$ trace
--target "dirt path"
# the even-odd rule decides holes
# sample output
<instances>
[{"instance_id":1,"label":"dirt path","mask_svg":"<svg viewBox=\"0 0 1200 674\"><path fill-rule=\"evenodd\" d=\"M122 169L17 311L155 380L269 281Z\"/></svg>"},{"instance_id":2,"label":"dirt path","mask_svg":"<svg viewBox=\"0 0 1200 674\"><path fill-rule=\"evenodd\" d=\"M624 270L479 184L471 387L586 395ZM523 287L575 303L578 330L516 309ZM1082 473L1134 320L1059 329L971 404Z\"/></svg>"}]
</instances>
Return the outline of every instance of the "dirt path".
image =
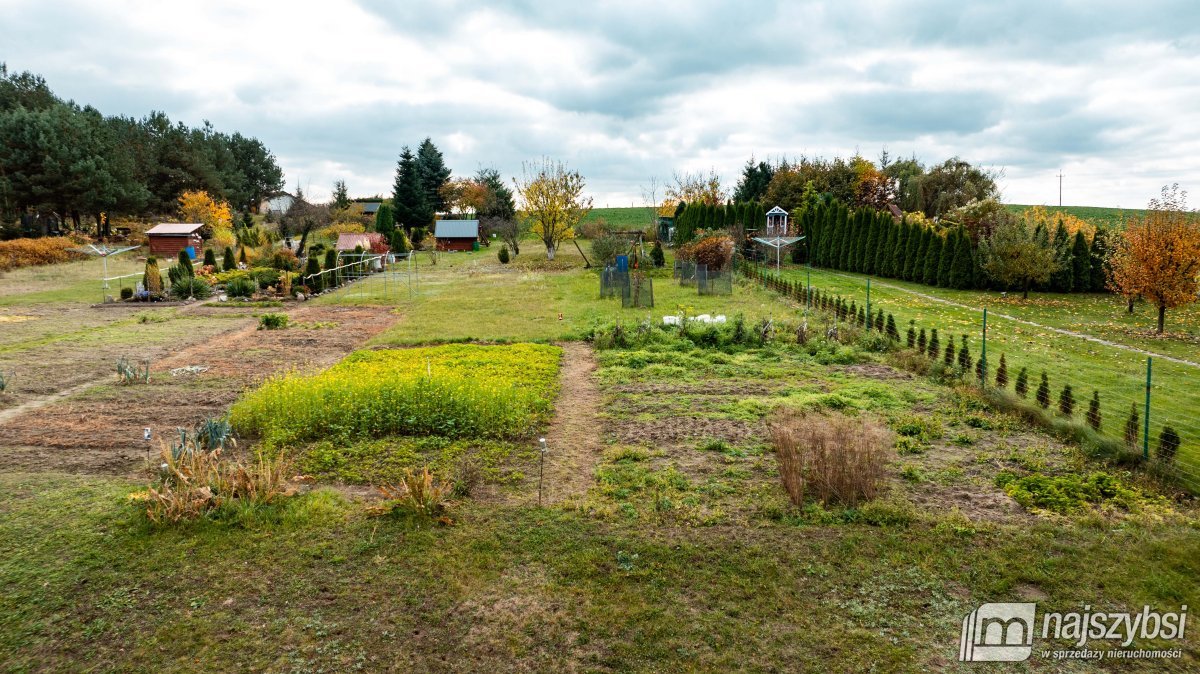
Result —
<instances>
[{"instance_id":1,"label":"dirt path","mask_svg":"<svg viewBox=\"0 0 1200 674\"><path fill-rule=\"evenodd\" d=\"M563 361L560 377L561 388L556 406L556 415L546 435L548 451L546 458L544 481L546 502L553 503L584 495L595 480L594 470L603 449L603 430L600 415L602 398L594 376L598 364L589 345L577 342L563 344Z\"/></svg>"},{"instance_id":2,"label":"dirt path","mask_svg":"<svg viewBox=\"0 0 1200 674\"><path fill-rule=\"evenodd\" d=\"M111 375L100 379L86 381L64 390L58 391L52 394L32 399L11 408L0 410L0 424L25 413L31 412L47 405L51 404L60 399L68 397L104 382L113 380Z\"/></svg>"}]
</instances>

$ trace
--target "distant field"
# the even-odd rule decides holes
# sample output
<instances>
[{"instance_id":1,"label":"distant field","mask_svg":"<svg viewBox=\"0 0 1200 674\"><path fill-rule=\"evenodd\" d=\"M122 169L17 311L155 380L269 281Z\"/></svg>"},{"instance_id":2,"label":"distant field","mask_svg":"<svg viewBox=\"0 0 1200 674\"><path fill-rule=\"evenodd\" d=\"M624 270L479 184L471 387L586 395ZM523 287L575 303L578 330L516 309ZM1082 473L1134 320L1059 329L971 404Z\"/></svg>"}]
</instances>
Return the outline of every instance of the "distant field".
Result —
<instances>
[{"instance_id":1,"label":"distant field","mask_svg":"<svg viewBox=\"0 0 1200 674\"><path fill-rule=\"evenodd\" d=\"M1104 207L1082 206L1043 206L1051 213L1061 212L1078 217L1094 225L1115 228L1123 228L1128 218L1140 216L1144 213L1144 209L1128 209ZM1030 205L1006 204L1006 209L1018 213L1030 207Z\"/></svg>"},{"instance_id":2,"label":"distant field","mask_svg":"<svg viewBox=\"0 0 1200 674\"><path fill-rule=\"evenodd\" d=\"M1123 227L1126 220L1130 217L1139 216L1144 213L1144 209L1125 209L1105 207L1081 206L1044 206L1048 211L1068 213L1095 225L1107 227ZM594 208L583 222L588 222L602 218L610 224L626 228L644 227L648 220L648 209L644 207L625 207L621 208ZM1030 207L1030 205L1006 204L1006 208L1016 213Z\"/></svg>"}]
</instances>

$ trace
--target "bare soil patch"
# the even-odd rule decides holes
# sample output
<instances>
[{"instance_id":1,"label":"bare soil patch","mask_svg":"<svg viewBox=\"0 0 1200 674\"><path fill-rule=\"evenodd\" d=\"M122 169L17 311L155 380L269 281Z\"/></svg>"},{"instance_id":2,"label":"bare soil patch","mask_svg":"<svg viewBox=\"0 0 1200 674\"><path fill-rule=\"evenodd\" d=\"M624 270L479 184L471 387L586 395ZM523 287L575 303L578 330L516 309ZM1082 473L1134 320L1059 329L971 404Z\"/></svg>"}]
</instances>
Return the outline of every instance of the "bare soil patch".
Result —
<instances>
[{"instance_id":1,"label":"bare soil patch","mask_svg":"<svg viewBox=\"0 0 1200 674\"><path fill-rule=\"evenodd\" d=\"M82 391L0 422L0 469L39 470L125 474L137 471L147 453L142 429L150 428L155 440L168 439L181 427L190 427L204 418L222 414L244 389L281 370L326 368L396 320L387 308L306 306L289 312L293 322L336 323L336 327L261 331L247 321L218 321L228 329L152 364L150 384L119 386L114 383L83 387ZM171 376L169 370L190 365L207 367L204 372Z\"/></svg>"},{"instance_id":2,"label":"bare soil patch","mask_svg":"<svg viewBox=\"0 0 1200 674\"><path fill-rule=\"evenodd\" d=\"M860 363L839 368L839 371L860 377L878 380L903 380L915 378L911 373L888 366L874 363Z\"/></svg>"}]
</instances>

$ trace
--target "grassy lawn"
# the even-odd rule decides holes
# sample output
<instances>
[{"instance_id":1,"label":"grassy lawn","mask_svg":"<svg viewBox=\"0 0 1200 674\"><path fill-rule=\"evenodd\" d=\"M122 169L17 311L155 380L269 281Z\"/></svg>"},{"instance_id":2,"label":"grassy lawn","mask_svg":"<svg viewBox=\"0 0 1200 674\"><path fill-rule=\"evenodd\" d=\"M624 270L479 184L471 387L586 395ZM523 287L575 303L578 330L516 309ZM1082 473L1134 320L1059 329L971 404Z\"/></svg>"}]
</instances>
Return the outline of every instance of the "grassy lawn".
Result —
<instances>
[{"instance_id":1,"label":"grassy lawn","mask_svg":"<svg viewBox=\"0 0 1200 674\"><path fill-rule=\"evenodd\" d=\"M750 319L773 316L780 317L792 313L768 294L747 285L736 287L733 296L699 296L694 287L683 287L671 279L670 258L666 269L652 271L655 305L652 309L622 308L620 299L600 299L599 272L583 269L583 261L573 246L560 250L554 263L546 263L545 252L536 242L527 242L519 258L508 266L496 262L496 247L475 253L446 253L434 267L424 255L419 257L419 294L410 300L407 289L393 285L388 295L379 276L368 280L361 288L353 285L318 299L320 303L377 304L394 305L402 320L373 340L377 345L405 345L458 340L513 341L548 341L578 339L597 324L619 319L631 323L647 320L660 323L663 315L675 315L685 308L689 314L724 314L730 319L740 312Z\"/></svg>"},{"instance_id":2,"label":"grassy lawn","mask_svg":"<svg viewBox=\"0 0 1200 674\"><path fill-rule=\"evenodd\" d=\"M278 436L270 449L290 452L303 479L296 494L267 503L228 503L190 524L154 525L130 498L150 477L0 470L0 667L6 671L808 671L969 671L957 658L962 618L983 602L1030 601L1041 611L1174 611L1200 603L1200 523L1194 501L1163 492L1148 477L1092 460L1079 449L989 407L977 394L892 368L897 356L815 337L800 345L788 330L773 342L695 346L677 331L639 327L680 311L798 321L797 305L742 281L730 297L701 297L656 271L654 309L622 309L618 300L599 300L599 281L571 246L551 263L534 241L511 265L499 265L495 249L419 258L420 293L383 287L379 276L303 303L296 311L328 311L346 326L359 314L397 320L369 341L364 330L347 358L245 395L263 420L282 419L303 431ZM783 411L845 415L888 432L880 497L849 507L812 501L794 506L781 487L769 429ZM597 411L578 426L598 444L581 480L550 470L562 497L538 507L539 433L554 438L548 397L565 398L568 367L562 351L588 355L575 387L585 387ZM1070 352L1058 336L997 319L990 338L1016 367L1051 369L1052 382L1079 381L1080 400L1123 360L1094 342ZM146 320L127 314L107 328L81 327L53 337L31 330L0 344L0 356L65 346L93 353L141 339L157 345L183 330L202 340L204 326L229 323L167 309ZM470 467L478 487L454 491L443 522L382 513L374 489L422 466L465 483ZM202 361L248 377L288 348L304 353L336 330L292 328L225 341ZM1180 648L1183 657L1172 661L1085 662L1033 659L1029 668L1046 671L1194 671L1200 659L1200 637L1191 629L1182 641L1137 640L1131 648ZM972 329L973 312L875 287L871 297L905 325L909 317L954 335ZM619 319L633 337L621 346L407 347L447 341L542 342L572 339ZM433 400L488 424L434 432L415 426ZM459 386L424 399L401 387L413 367ZM1106 426L1115 427L1128 397L1104 390ZM1099 303L1062 323L1081 329L1106 322ZM172 389L166 378L134 391L159 407ZM569 471L572 447L550 446L546 466ZM848 296L855 279L814 273L829 288ZM399 432L367 407L404 409ZM479 393L491 386L526 389L536 400ZM1071 492L1084 479L1107 486L1101 492ZM1070 642L1038 639L1035 648L1072 649ZM251 454L262 446L245 436L236 449ZM1099 638L1089 648L1119 648ZM504 418L524 415L506 431Z\"/></svg>"},{"instance_id":3,"label":"grassy lawn","mask_svg":"<svg viewBox=\"0 0 1200 674\"><path fill-rule=\"evenodd\" d=\"M1119 298L1101 295L1033 294L1028 301L1012 295L1004 299L996 292L956 291L897 281L873 279L871 295L872 306L894 314L902 335L911 319L928 330L938 328L943 349L949 334L958 342L965 333L973 357L979 358L983 307L989 308L988 331L989 366L994 373L1000 354L1005 354L1011 383L1021 367L1029 368L1031 395L1043 370L1048 373L1054 404L1063 385L1072 384L1078 414L1082 414L1094 389L1100 391L1104 430L1118 438L1133 403L1137 403L1141 415L1145 392L1146 355L1058 333L1004 318L1000 314L1056 328L1087 334L1129 347L1196 361L1200 339L1200 305L1171 313L1175 332L1164 339L1149 334L1150 312L1144 305L1130 318ZM1173 426L1185 440L1180 449L1180 466L1186 471L1188 483L1200 488L1200 392L1188 383L1200 373L1200 369L1158 358L1154 364L1151 424L1151 452L1165 423ZM811 273L812 286L863 304L866 299L866 276L813 269ZM801 266L783 269L784 278L806 284L807 271ZM949 300L963 307L935 301L914 293Z\"/></svg>"}]
</instances>

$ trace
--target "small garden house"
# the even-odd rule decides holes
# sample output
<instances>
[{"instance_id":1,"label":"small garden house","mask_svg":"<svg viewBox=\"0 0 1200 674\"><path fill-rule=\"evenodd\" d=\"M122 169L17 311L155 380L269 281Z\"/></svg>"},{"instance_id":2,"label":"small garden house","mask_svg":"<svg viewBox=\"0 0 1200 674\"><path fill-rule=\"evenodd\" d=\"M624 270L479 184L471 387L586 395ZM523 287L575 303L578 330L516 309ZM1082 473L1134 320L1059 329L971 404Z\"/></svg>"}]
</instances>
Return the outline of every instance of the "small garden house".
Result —
<instances>
[{"instance_id":1,"label":"small garden house","mask_svg":"<svg viewBox=\"0 0 1200 674\"><path fill-rule=\"evenodd\" d=\"M438 250L447 251L471 251L477 247L479 234L479 220L440 220L435 223L435 236Z\"/></svg>"},{"instance_id":2,"label":"small garden house","mask_svg":"<svg viewBox=\"0 0 1200 674\"><path fill-rule=\"evenodd\" d=\"M203 225L202 223L160 223L147 231L147 235L151 254L160 257L176 257L181 250L191 249L190 255L194 259L203 247L203 240L199 232Z\"/></svg>"}]
</instances>

